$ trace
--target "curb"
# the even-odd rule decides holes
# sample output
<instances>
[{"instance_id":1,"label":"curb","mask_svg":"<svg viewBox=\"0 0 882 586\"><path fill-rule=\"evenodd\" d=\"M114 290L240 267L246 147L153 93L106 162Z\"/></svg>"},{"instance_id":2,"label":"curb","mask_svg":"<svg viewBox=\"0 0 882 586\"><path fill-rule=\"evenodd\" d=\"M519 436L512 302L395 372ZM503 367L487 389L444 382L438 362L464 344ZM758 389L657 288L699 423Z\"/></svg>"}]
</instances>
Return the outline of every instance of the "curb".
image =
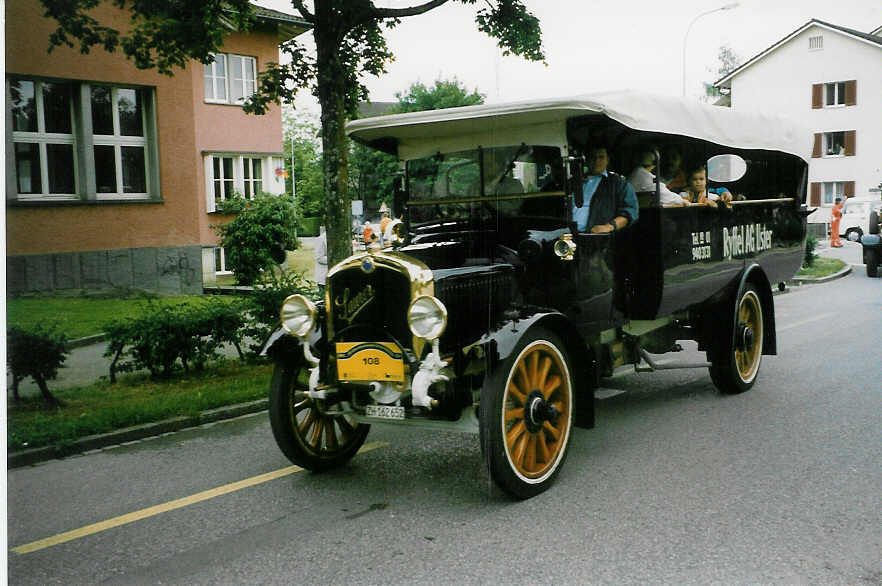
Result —
<instances>
[{"instance_id":1,"label":"curb","mask_svg":"<svg viewBox=\"0 0 882 586\"><path fill-rule=\"evenodd\" d=\"M844 268L837 272L828 276L816 278L810 277L794 277L790 280L797 284L805 284L824 283L841 278L847 275L852 271L852 267L850 264L846 264Z\"/></svg>"},{"instance_id":2,"label":"curb","mask_svg":"<svg viewBox=\"0 0 882 586\"><path fill-rule=\"evenodd\" d=\"M102 342L107 340L110 336L106 333L100 333L98 334L76 339L70 341L66 344L65 348L69 350Z\"/></svg>"},{"instance_id":3,"label":"curb","mask_svg":"<svg viewBox=\"0 0 882 586\"><path fill-rule=\"evenodd\" d=\"M181 416L157 422L134 426L102 434L96 434L79 439L68 445L38 447L7 454L7 470L35 464L49 460L56 459L110 446L142 439L222 420L229 419L266 410L268 406L268 399L260 399L255 401L222 407L200 413L193 416Z\"/></svg>"}]
</instances>

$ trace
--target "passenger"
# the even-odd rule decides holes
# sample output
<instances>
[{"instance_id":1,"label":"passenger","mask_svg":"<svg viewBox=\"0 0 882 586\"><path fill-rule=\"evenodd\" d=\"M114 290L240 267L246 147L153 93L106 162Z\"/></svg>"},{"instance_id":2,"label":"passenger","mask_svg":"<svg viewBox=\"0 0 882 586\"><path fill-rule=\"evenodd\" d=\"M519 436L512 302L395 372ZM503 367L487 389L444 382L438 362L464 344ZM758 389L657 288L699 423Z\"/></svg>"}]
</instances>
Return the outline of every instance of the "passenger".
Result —
<instances>
[{"instance_id":1,"label":"passenger","mask_svg":"<svg viewBox=\"0 0 882 586\"><path fill-rule=\"evenodd\" d=\"M651 150L645 150L640 154L638 167L637 165L628 177L628 181L636 192L655 192L656 188L655 177L652 172L656 164L656 153ZM659 204L667 207L682 206L686 205L686 201L677 194L669 190L663 182L659 186Z\"/></svg>"},{"instance_id":2,"label":"passenger","mask_svg":"<svg viewBox=\"0 0 882 586\"><path fill-rule=\"evenodd\" d=\"M660 179L670 190L675 192L685 187L686 183L685 175L681 167L682 159L679 151L672 147L668 147L663 150L659 169Z\"/></svg>"},{"instance_id":3,"label":"passenger","mask_svg":"<svg viewBox=\"0 0 882 586\"><path fill-rule=\"evenodd\" d=\"M712 207L717 207L717 201L722 201L725 205L732 201L732 195L726 188L707 188L707 173L703 164L690 169L686 175L687 179L687 189L679 194L689 203L693 205L706 205Z\"/></svg>"},{"instance_id":4,"label":"passenger","mask_svg":"<svg viewBox=\"0 0 882 586\"><path fill-rule=\"evenodd\" d=\"M592 233L607 233L622 229L637 220L639 212L637 199L634 190L623 177L607 170L609 159L606 148L602 146L594 146L589 148L587 157L588 175L582 187L582 193L573 202L573 218L577 225L578 231L583 232L588 230Z\"/></svg>"}]
</instances>

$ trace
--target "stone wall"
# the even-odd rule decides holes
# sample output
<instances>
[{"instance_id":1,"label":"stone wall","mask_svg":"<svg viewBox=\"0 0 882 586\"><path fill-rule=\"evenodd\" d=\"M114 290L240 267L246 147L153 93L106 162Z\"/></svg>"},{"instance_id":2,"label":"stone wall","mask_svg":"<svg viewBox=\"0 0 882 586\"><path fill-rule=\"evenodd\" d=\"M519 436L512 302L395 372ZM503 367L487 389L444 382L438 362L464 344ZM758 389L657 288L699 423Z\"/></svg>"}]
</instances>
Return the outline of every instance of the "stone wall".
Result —
<instances>
[{"instance_id":1,"label":"stone wall","mask_svg":"<svg viewBox=\"0 0 882 586\"><path fill-rule=\"evenodd\" d=\"M28 293L57 293L81 290L107 290L117 288L141 289L164 294L202 294L202 258L200 245L188 246L120 249L82 252L8 256L7 261L7 294L12 295Z\"/></svg>"}]
</instances>

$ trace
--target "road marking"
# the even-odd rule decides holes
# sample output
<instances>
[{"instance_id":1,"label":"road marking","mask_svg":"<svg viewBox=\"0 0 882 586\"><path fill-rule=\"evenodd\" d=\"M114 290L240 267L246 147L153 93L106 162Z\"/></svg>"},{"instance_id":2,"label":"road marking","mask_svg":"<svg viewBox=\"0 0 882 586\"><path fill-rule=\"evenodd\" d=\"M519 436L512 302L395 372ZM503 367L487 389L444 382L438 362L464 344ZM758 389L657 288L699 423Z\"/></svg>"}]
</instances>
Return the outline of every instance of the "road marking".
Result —
<instances>
[{"instance_id":1,"label":"road marking","mask_svg":"<svg viewBox=\"0 0 882 586\"><path fill-rule=\"evenodd\" d=\"M77 539L123 525L151 517L166 512L174 510L253 486L290 475L304 470L297 466L290 466L274 471L194 494L186 497L143 509L120 516L16 547L10 550L17 554L25 554ZM357 453L362 453L388 445L388 442L377 441L365 444Z\"/></svg>"},{"instance_id":2,"label":"road marking","mask_svg":"<svg viewBox=\"0 0 882 586\"><path fill-rule=\"evenodd\" d=\"M803 325L831 317L836 316L836 313L825 313L819 315L802 320L785 326L778 327L777 330L779 332L794 328Z\"/></svg>"}]
</instances>

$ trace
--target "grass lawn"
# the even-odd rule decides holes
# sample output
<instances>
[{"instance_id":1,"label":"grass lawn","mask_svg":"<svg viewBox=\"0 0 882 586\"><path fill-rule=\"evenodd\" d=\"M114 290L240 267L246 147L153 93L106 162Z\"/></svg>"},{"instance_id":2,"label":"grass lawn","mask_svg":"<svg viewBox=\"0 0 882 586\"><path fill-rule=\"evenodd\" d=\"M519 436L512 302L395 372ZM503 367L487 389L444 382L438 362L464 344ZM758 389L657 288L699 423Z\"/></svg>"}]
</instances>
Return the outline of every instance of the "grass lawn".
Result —
<instances>
[{"instance_id":1,"label":"grass lawn","mask_svg":"<svg viewBox=\"0 0 882 586\"><path fill-rule=\"evenodd\" d=\"M822 257L816 257L811 267L802 267L796 276L801 277L819 278L833 274L844 268L845 264L842 260Z\"/></svg>"},{"instance_id":2,"label":"grass lawn","mask_svg":"<svg viewBox=\"0 0 882 586\"><path fill-rule=\"evenodd\" d=\"M314 249L311 245L303 244L296 250L287 252L287 258L288 270L303 273L305 278L312 280L314 277ZM230 286L236 284L234 274L217 275L217 284L220 286Z\"/></svg>"},{"instance_id":3,"label":"grass lawn","mask_svg":"<svg viewBox=\"0 0 882 586\"><path fill-rule=\"evenodd\" d=\"M113 320L140 315L148 301L142 298L124 299L56 297L25 297L21 298L6 299L7 327L16 326L25 329L32 329L38 324L48 327L54 323L58 323L58 330L67 334L69 339L75 339L104 332L104 324ZM180 296L154 299L154 302L172 305L196 301L205 298L200 296Z\"/></svg>"},{"instance_id":4,"label":"grass lawn","mask_svg":"<svg viewBox=\"0 0 882 586\"><path fill-rule=\"evenodd\" d=\"M167 381L155 381L146 376L128 376L113 384L102 382L82 387L53 391L54 395L66 404L58 409L47 407L40 397L27 397L18 402L9 399L7 403L7 437L9 451L51 445L64 445L85 436L178 416L194 415L202 411L223 406L260 399L267 396L272 370L272 364L248 365L233 360L210 367L201 373L181 374Z\"/></svg>"}]
</instances>

